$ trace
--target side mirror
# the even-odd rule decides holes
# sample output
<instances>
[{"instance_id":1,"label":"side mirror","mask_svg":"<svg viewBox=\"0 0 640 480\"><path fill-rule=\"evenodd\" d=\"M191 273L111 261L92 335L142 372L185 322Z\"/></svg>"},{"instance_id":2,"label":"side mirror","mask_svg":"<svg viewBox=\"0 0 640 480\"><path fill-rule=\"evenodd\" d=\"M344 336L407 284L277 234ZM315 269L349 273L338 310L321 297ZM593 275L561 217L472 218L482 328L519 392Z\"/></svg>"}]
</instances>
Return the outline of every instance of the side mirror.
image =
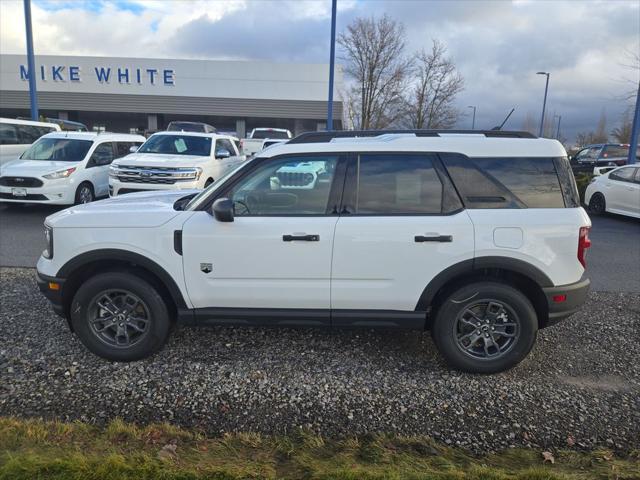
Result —
<instances>
[{"instance_id":1,"label":"side mirror","mask_svg":"<svg viewBox=\"0 0 640 480\"><path fill-rule=\"evenodd\" d=\"M138 152L137 151L139 147L134 145L129 148L129 152L132 153Z\"/></svg>"},{"instance_id":2,"label":"side mirror","mask_svg":"<svg viewBox=\"0 0 640 480\"><path fill-rule=\"evenodd\" d=\"M213 203L212 210L213 215L218 221L223 222L234 222L234 214L233 201L227 198L219 198Z\"/></svg>"},{"instance_id":3,"label":"side mirror","mask_svg":"<svg viewBox=\"0 0 640 480\"><path fill-rule=\"evenodd\" d=\"M228 150L222 148L218 150L216 150L215 154L215 158L218 159L223 159L228 158L232 155L231 154Z\"/></svg>"}]
</instances>

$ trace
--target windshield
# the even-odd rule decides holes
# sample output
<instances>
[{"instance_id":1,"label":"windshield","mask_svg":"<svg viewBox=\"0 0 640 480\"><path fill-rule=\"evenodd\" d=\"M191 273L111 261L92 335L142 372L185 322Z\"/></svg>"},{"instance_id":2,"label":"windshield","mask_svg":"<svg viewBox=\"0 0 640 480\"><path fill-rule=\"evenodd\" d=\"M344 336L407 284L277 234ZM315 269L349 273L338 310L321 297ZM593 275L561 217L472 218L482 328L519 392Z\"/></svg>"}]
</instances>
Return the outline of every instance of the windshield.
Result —
<instances>
[{"instance_id":1,"label":"windshield","mask_svg":"<svg viewBox=\"0 0 640 480\"><path fill-rule=\"evenodd\" d=\"M257 130L253 132L252 139L289 139L289 135L285 131L267 130Z\"/></svg>"},{"instance_id":2,"label":"windshield","mask_svg":"<svg viewBox=\"0 0 640 480\"><path fill-rule=\"evenodd\" d=\"M178 155L210 156L211 152L212 139L208 137L181 135L153 135L138 149L137 153L167 154Z\"/></svg>"},{"instance_id":3,"label":"windshield","mask_svg":"<svg viewBox=\"0 0 640 480\"><path fill-rule=\"evenodd\" d=\"M167 131L175 131L196 132L206 132L205 128L203 124L187 122L171 122L167 128Z\"/></svg>"},{"instance_id":4,"label":"windshield","mask_svg":"<svg viewBox=\"0 0 640 480\"><path fill-rule=\"evenodd\" d=\"M230 170L225 174L218 179L208 187L203 190L194 197L191 200L185 207L184 210L193 210L199 206L201 202L208 197L209 193L215 190L219 187L225 183L225 181L233 175L242 168L250 164L253 160L240 163L237 167Z\"/></svg>"},{"instance_id":5,"label":"windshield","mask_svg":"<svg viewBox=\"0 0 640 480\"><path fill-rule=\"evenodd\" d=\"M92 140L83 140L64 138L40 138L24 152L20 158L26 160L59 161L75 162L82 161L93 144Z\"/></svg>"}]
</instances>

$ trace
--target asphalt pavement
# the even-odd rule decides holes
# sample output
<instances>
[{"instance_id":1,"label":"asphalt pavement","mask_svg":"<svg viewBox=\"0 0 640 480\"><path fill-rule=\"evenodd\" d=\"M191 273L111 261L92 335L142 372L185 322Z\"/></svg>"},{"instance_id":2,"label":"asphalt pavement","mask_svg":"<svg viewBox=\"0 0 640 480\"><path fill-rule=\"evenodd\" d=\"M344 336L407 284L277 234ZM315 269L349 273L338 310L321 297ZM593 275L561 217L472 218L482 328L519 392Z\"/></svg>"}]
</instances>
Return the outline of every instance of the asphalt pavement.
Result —
<instances>
[{"instance_id":1,"label":"asphalt pavement","mask_svg":"<svg viewBox=\"0 0 640 480\"><path fill-rule=\"evenodd\" d=\"M592 281L592 288L596 291L629 292L640 292L640 220L614 215L606 216L592 218L593 225L591 236L593 245L587 256L588 274ZM40 205L16 206L9 207L2 205L0 209L0 266L25 267L34 267L38 258L45 247L43 229L45 217L63 208Z\"/></svg>"}]
</instances>

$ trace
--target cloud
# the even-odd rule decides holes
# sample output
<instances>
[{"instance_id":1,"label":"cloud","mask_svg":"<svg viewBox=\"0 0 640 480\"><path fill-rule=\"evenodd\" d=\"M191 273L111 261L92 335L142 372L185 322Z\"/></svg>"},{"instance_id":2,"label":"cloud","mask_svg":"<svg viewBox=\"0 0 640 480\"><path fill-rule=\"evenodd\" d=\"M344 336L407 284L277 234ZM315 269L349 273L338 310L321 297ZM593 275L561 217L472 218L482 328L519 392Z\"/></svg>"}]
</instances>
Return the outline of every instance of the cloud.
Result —
<instances>
[{"instance_id":1,"label":"cloud","mask_svg":"<svg viewBox=\"0 0 640 480\"><path fill-rule=\"evenodd\" d=\"M458 106L465 111L467 105L478 105L476 125L490 127L500 122L513 106L517 110L506 126L519 129L528 112L539 118L545 79L534 74L540 70L551 71L548 111L561 114L564 134L572 138L579 130L593 129L604 107L612 127L628 104L619 99L625 91L632 90L639 73L622 66L628 62L628 51L640 52L640 5L633 1L467 1L339 0L338 32L357 16L379 16L386 13L406 25L408 52L428 47L432 38L443 40L466 80L466 90L459 97ZM238 59L304 62L327 62L329 53L330 0L221 0L217 1L119 0L33 0L32 8L36 54ZM24 53L23 0L1 0L0 5L0 52L5 53ZM459 126L466 126L470 119L462 118Z\"/></svg>"}]
</instances>

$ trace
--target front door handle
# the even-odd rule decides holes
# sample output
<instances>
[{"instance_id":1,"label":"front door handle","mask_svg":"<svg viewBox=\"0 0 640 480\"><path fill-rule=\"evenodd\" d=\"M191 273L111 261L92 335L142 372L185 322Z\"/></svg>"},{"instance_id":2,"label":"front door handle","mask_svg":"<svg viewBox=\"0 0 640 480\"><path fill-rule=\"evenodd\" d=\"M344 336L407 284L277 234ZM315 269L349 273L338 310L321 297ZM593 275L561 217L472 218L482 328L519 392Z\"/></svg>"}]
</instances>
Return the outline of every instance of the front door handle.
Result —
<instances>
[{"instance_id":1,"label":"front door handle","mask_svg":"<svg viewBox=\"0 0 640 480\"><path fill-rule=\"evenodd\" d=\"M453 240L453 236L451 235L445 235L425 236L419 235L414 237L414 239L416 243L428 242L452 242Z\"/></svg>"},{"instance_id":2,"label":"front door handle","mask_svg":"<svg viewBox=\"0 0 640 480\"><path fill-rule=\"evenodd\" d=\"M320 237L319 235L315 234L303 234L301 235L283 235L282 239L286 242L297 241L315 241L315 242L319 241Z\"/></svg>"}]
</instances>

